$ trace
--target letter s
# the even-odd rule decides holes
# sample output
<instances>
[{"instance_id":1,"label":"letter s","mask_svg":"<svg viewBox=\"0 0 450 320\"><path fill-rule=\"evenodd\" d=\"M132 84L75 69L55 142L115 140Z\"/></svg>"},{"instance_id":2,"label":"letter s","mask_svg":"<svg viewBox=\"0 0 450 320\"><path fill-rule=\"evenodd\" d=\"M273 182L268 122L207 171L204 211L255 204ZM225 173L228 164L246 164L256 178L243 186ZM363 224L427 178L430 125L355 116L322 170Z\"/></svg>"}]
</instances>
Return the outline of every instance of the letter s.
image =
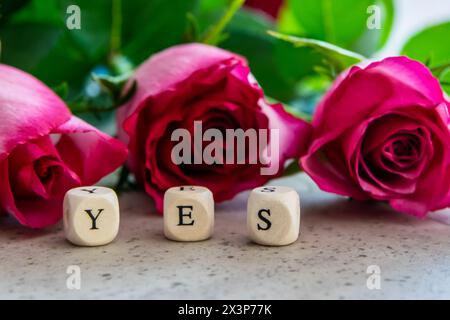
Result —
<instances>
[{"instance_id":1,"label":"letter s","mask_svg":"<svg viewBox=\"0 0 450 320\"><path fill-rule=\"evenodd\" d=\"M270 220L262 214L266 212L269 217L271 214L269 209L262 209L258 211L258 218L264 222L266 224L265 227L262 227L258 222L257 226L258 230L262 230L265 231L270 229L272 224Z\"/></svg>"}]
</instances>

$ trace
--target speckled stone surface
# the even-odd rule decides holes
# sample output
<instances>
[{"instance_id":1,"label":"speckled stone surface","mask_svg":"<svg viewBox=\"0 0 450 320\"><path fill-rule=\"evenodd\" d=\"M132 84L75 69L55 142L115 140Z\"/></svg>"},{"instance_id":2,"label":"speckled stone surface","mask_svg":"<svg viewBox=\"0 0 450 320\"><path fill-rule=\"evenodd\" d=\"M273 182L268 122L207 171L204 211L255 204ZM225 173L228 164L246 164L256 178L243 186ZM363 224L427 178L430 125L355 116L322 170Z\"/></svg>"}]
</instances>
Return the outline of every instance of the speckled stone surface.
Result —
<instances>
[{"instance_id":1,"label":"speckled stone surface","mask_svg":"<svg viewBox=\"0 0 450 320\"><path fill-rule=\"evenodd\" d=\"M450 298L450 230L448 214L442 213L422 221L395 213L383 204L361 203L321 192L303 174L276 181L272 184L292 186L298 190L301 197L302 215L300 240L288 247L263 247L250 243L246 235L246 201L249 193L243 193L232 201L217 206L215 233L211 240L195 243L179 243L166 240L163 235L163 219L153 213L151 201L142 193L136 192L121 195L122 219L118 238L108 246L93 248L76 248L65 240L60 226L44 231L31 231L18 226L10 219L0 218L0 298L7 299L17 298L84 299L90 298L201 299L305 299L315 298L334 299L356 298L369 299L392 298ZM81 269L81 290L69 290L66 286L68 265L78 265ZM378 265L381 270L381 290L369 290L365 284L369 275L365 272L370 265Z\"/></svg>"}]
</instances>

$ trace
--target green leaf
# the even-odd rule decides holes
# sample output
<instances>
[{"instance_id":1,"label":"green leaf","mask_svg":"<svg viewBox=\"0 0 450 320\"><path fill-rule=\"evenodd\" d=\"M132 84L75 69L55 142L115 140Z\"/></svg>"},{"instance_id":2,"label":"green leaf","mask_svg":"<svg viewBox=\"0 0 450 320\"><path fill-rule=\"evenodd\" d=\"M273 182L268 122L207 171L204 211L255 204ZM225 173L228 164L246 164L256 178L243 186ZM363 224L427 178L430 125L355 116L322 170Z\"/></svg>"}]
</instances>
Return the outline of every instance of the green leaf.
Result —
<instances>
[{"instance_id":1,"label":"green leaf","mask_svg":"<svg viewBox=\"0 0 450 320\"><path fill-rule=\"evenodd\" d=\"M413 59L420 61L427 65L437 73L441 73L450 66L450 47L449 43L450 27L450 21L442 24L436 25L425 29L416 34L411 38L408 41L402 50L402 54L408 56Z\"/></svg>"},{"instance_id":2,"label":"green leaf","mask_svg":"<svg viewBox=\"0 0 450 320\"><path fill-rule=\"evenodd\" d=\"M450 94L450 67L449 67L442 72L439 78L439 79L444 90L449 96Z\"/></svg>"},{"instance_id":3,"label":"green leaf","mask_svg":"<svg viewBox=\"0 0 450 320\"><path fill-rule=\"evenodd\" d=\"M36 22L34 23L42 22L48 24L57 25L62 22L60 12L58 5L56 1L29 1L27 5L26 10L22 10L15 14L13 18L13 22Z\"/></svg>"},{"instance_id":4,"label":"green leaf","mask_svg":"<svg viewBox=\"0 0 450 320\"><path fill-rule=\"evenodd\" d=\"M402 50L402 54L419 61L427 65L435 76L439 79L444 90L448 94L450 94L450 47L448 43L448 37L450 33L450 22L446 22L441 24L429 27L419 32L410 38Z\"/></svg>"},{"instance_id":5,"label":"green leaf","mask_svg":"<svg viewBox=\"0 0 450 320\"><path fill-rule=\"evenodd\" d=\"M29 22L31 23L20 23L8 24L0 29L0 36L2 43L2 62L12 65L29 72L45 58L50 52L52 48L57 42L61 32L57 27ZM54 82L54 86L64 81ZM42 41L36 41L36 39L40 39Z\"/></svg>"},{"instance_id":6,"label":"green leaf","mask_svg":"<svg viewBox=\"0 0 450 320\"><path fill-rule=\"evenodd\" d=\"M65 99L74 112L80 112L85 120L97 126L106 127L111 131L112 115L118 101L122 101L132 94L134 86L122 97L115 91L103 91L93 83L91 73L99 71L104 76L112 76L127 74L133 67L146 59L152 54L173 45L184 42L184 33L186 29L186 15L196 7L198 0L136 0L132 1L118 0L31 0L27 1L15 0L1 0L2 4L6 2L8 6L7 16L0 21L0 35L2 50L2 62L12 65L31 73L52 87L67 82L70 94ZM78 5L81 10L81 30L69 30L66 25L66 20L70 15L66 13L69 5ZM94 91L100 91L97 96L91 96ZM18 2L11 6L12 1Z\"/></svg>"},{"instance_id":7,"label":"green leaf","mask_svg":"<svg viewBox=\"0 0 450 320\"><path fill-rule=\"evenodd\" d=\"M281 100L288 104L287 110L298 117L305 118L305 115L311 117L318 102L337 75L351 66L366 59L361 55L322 41L291 36L271 31L268 33L277 41L276 46L277 50L275 56L278 68L282 72L283 78L288 80L295 94L288 100Z\"/></svg>"},{"instance_id":8,"label":"green leaf","mask_svg":"<svg viewBox=\"0 0 450 320\"><path fill-rule=\"evenodd\" d=\"M205 13L214 11L226 8L229 3L229 0L200 0L199 5L199 12Z\"/></svg>"},{"instance_id":9,"label":"green leaf","mask_svg":"<svg viewBox=\"0 0 450 320\"><path fill-rule=\"evenodd\" d=\"M229 36L220 43L220 47L244 56L248 61L253 74L260 84L264 89L265 93L279 100L289 100L293 95L293 90L292 85L287 83L281 75L273 57L275 52L275 42L273 38L267 36L266 31L274 28L274 22L268 19L268 18L253 11L243 8L237 12L224 31ZM228 0L201 0L199 8L194 12L198 22L200 31L204 31L210 25L219 20L224 14Z\"/></svg>"},{"instance_id":10,"label":"green leaf","mask_svg":"<svg viewBox=\"0 0 450 320\"><path fill-rule=\"evenodd\" d=\"M252 11L244 9L237 13L225 31L230 35L225 41L221 43L221 47L239 54L247 58L253 74L264 90L266 94L280 101L288 101L293 98L295 94L294 89L295 83L289 83L281 73L278 64L274 58L276 47L276 39L267 35L267 30L274 28L274 23L263 16L255 13Z\"/></svg>"},{"instance_id":11,"label":"green leaf","mask_svg":"<svg viewBox=\"0 0 450 320\"><path fill-rule=\"evenodd\" d=\"M271 31L267 32L272 36L283 41L290 43L293 49L308 47L320 54L326 66L330 66L333 70L334 74L337 74L343 71L349 67L366 59L364 56L339 47L323 41L296 37L283 34Z\"/></svg>"},{"instance_id":12,"label":"green leaf","mask_svg":"<svg viewBox=\"0 0 450 320\"><path fill-rule=\"evenodd\" d=\"M303 82L318 75L333 78L340 72L352 65L359 62L382 47L390 35L394 14L393 0L363 0L359 1L347 0L288 0L282 9L280 18L277 26L280 33L275 44L275 53L274 58L281 77L295 89L294 101L283 101L291 103L311 106L317 98L306 97L299 90ZM369 30L368 25L368 20L373 13L373 5L378 5L375 9L380 15L381 29ZM290 39L286 34L298 36ZM322 92L318 91L314 96L319 96ZM298 102L306 99L307 102Z\"/></svg>"},{"instance_id":13,"label":"green leaf","mask_svg":"<svg viewBox=\"0 0 450 320\"><path fill-rule=\"evenodd\" d=\"M347 49L367 55L372 54L383 46L388 38L392 27L394 12L393 0L341 0L337 1L333 0L289 0L281 13L281 19L279 25L279 31L285 33L293 34L302 37L315 39L325 41ZM367 24L371 12L367 9L376 4L380 14L381 29L368 30Z\"/></svg>"},{"instance_id":14,"label":"green leaf","mask_svg":"<svg viewBox=\"0 0 450 320\"><path fill-rule=\"evenodd\" d=\"M292 7L294 16L296 16L299 22L309 37L322 40L344 46L349 46L362 35L366 27L367 14L366 13L367 7L374 3L370 0L342 0L338 1L330 0L296 0L288 2Z\"/></svg>"},{"instance_id":15,"label":"green leaf","mask_svg":"<svg viewBox=\"0 0 450 320\"><path fill-rule=\"evenodd\" d=\"M68 82L64 82L57 86L52 88L52 89L60 98L64 100L67 99L69 91L69 87L67 83Z\"/></svg>"},{"instance_id":16,"label":"green leaf","mask_svg":"<svg viewBox=\"0 0 450 320\"><path fill-rule=\"evenodd\" d=\"M369 56L380 49L384 47L390 36L394 20L394 7L393 0L379 0L375 2L375 6L373 5L367 8L367 23L369 23L369 19L376 19L380 18L381 25L381 29L374 28L374 29L367 28L360 38L352 45L347 49ZM377 16L379 12L380 16Z\"/></svg>"},{"instance_id":17,"label":"green leaf","mask_svg":"<svg viewBox=\"0 0 450 320\"><path fill-rule=\"evenodd\" d=\"M14 13L22 9L30 0L2 0L0 4L0 25L5 24Z\"/></svg>"},{"instance_id":18,"label":"green leaf","mask_svg":"<svg viewBox=\"0 0 450 320\"><path fill-rule=\"evenodd\" d=\"M52 0L42 1L34 0L15 13L4 26L0 27L0 36L2 40L3 50L2 59L4 63L10 64L31 73L52 87L66 81L69 85L72 93L79 91L91 70L107 56L109 40L110 16L108 12L104 10L109 1L69 0ZM81 30L70 30L66 27L67 7L72 4L79 5L81 9Z\"/></svg>"},{"instance_id":19,"label":"green leaf","mask_svg":"<svg viewBox=\"0 0 450 320\"><path fill-rule=\"evenodd\" d=\"M395 13L395 9L394 0L383 0L379 2L383 7L383 13L384 11L383 20L383 24L382 22L383 27L382 29L379 43L378 48L382 48L386 44L390 37L393 25L394 25Z\"/></svg>"},{"instance_id":20,"label":"green leaf","mask_svg":"<svg viewBox=\"0 0 450 320\"><path fill-rule=\"evenodd\" d=\"M97 66L103 64L108 64L111 49L112 9L112 2L108 0L32 0L11 15L6 23L0 27L0 37L2 41L3 52L2 61L20 68L33 74L51 86L67 81L74 92L79 91L92 70ZM154 53L172 45L182 42L186 24L186 14L194 8L197 0L136 0L123 2L121 9L122 17L121 33L122 53L130 58L137 65ZM66 26L66 20L69 16L66 12L68 5L78 5L81 10L81 30L69 30Z\"/></svg>"},{"instance_id":21,"label":"green leaf","mask_svg":"<svg viewBox=\"0 0 450 320\"><path fill-rule=\"evenodd\" d=\"M278 22L278 30L283 33L291 34L296 35L304 35L305 31L299 23L296 18L292 10L289 6L286 5L281 8L279 15Z\"/></svg>"},{"instance_id":22,"label":"green leaf","mask_svg":"<svg viewBox=\"0 0 450 320\"><path fill-rule=\"evenodd\" d=\"M141 0L129 1L123 0L123 15L122 54L130 58L133 63L137 65L147 59L150 55L160 51L171 46L185 42L185 32L188 24L186 16L189 12L193 12L197 4L197 0Z\"/></svg>"}]
</instances>

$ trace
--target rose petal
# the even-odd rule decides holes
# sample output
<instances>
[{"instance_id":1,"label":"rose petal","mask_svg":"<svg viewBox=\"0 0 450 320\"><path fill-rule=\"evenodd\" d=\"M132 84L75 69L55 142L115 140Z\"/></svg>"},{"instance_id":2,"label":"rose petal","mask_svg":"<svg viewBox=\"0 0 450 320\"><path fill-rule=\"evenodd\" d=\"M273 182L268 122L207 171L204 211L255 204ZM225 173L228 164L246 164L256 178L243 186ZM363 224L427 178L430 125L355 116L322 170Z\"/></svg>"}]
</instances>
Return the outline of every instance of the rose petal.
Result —
<instances>
[{"instance_id":1,"label":"rose petal","mask_svg":"<svg viewBox=\"0 0 450 320\"><path fill-rule=\"evenodd\" d=\"M443 93L436 78L421 64L404 57L394 57L370 64L367 68L354 67L342 75L332 87L318 106L313 121L316 138L311 148L316 150L320 147L319 140L323 144L335 138L349 128L358 125L360 120L405 107L420 106L427 108L435 108L443 101ZM419 87L425 83L429 85L424 90ZM351 108L351 113L348 109L344 108ZM411 81L407 80L411 77Z\"/></svg>"},{"instance_id":2,"label":"rose petal","mask_svg":"<svg viewBox=\"0 0 450 320\"><path fill-rule=\"evenodd\" d=\"M153 56L145 62L138 68L131 81L137 81L139 89L131 100L122 108L118 111L118 122L122 123L137 111L143 101L153 96L156 96L163 92L174 88L176 85L190 77L193 73L219 65L224 65L238 61L246 65L245 59L239 56L218 48L201 44L194 43L185 45L175 46ZM121 132L119 137L127 139L127 135Z\"/></svg>"},{"instance_id":3,"label":"rose petal","mask_svg":"<svg viewBox=\"0 0 450 320\"><path fill-rule=\"evenodd\" d=\"M36 173L35 163L40 159L48 158L46 161L49 165L60 166L58 154L50 138L48 136L37 139L25 144L17 146L12 152L8 158L11 184L12 189L16 198L22 196L33 194L33 193L43 198L48 199L51 195Z\"/></svg>"},{"instance_id":4,"label":"rose petal","mask_svg":"<svg viewBox=\"0 0 450 320\"><path fill-rule=\"evenodd\" d=\"M441 103L444 99L442 89L438 81L427 67L421 63L404 56L402 57L393 57L387 58L379 62L375 62L368 67L367 70L376 70L376 72L383 75L388 79L392 79L408 88L410 93L415 92L421 94L423 98L429 101L429 106L433 108Z\"/></svg>"},{"instance_id":5,"label":"rose petal","mask_svg":"<svg viewBox=\"0 0 450 320\"><path fill-rule=\"evenodd\" d=\"M126 147L122 142L107 135L78 118L73 116L69 121L56 128L53 133L62 135L56 147L63 162L74 172L79 176L83 184L88 185L94 184L103 177L117 169L127 159L127 151Z\"/></svg>"},{"instance_id":6,"label":"rose petal","mask_svg":"<svg viewBox=\"0 0 450 320\"><path fill-rule=\"evenodd\" d=\"M65 191L69 189L80 185L79 181L75 179L71 172L64 170L64 177L59 179L59 184L54 186L57 192L50 198L44 200L39 197L33 197L17 198L12 192L9 182L8 172L9 170L7 159L0 162L0 190L3 190L0 194L0 201L3 211L11 214L23 225L32 228L43 228L56 223L61 219L62 213L62 203Z\"/></svg>"},{"instance_id":7,"label":"rose petal","mask_svg":"<svg viewBox=\"0 0 450 320\"><path fill-rule=\"evenodd\" d=\"M56 127L70 119L70 112L62 100L40 81L30 75L12 67L0 64L0 112L1 116L0 127L0 160L5 159L10 152L18 145L48 134Z\"/></svg>"}]
</instances>

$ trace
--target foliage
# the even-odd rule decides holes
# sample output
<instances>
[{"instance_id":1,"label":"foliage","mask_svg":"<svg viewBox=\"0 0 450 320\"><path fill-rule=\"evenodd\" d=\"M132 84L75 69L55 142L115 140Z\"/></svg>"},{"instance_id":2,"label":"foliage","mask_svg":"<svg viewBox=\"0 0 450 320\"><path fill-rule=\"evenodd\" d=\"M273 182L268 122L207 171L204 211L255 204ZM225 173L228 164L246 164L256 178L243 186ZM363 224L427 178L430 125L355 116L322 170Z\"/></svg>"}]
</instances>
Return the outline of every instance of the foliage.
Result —
<instances>
[{"instance_id":1,"label":"foliage","mask_svg":"<svg viewBox=\"0 0 450 320\"><path fill-rule=\"evenodd\" d=\"M282 102L295 114L310 119L317 102L337 75L348 67L374 55L386 44L392 29L395 13L394 0L286 0L278 21L249 8L242 7L244 0L57 0L2 0L1 5L0 33L2 54L1 61L30 72L50 86L67 101L74 111L98 126L113 119L111 112L125 97L119 93L134 68L154 53L176 44L192 41L200 41L233 51L247 58L253 73L269 97ZM424 30L411 38L405 46L402 53L427 64L441 81L444 88L449 90L450 74L450 47L446 41L450 32L450 23L444 23ZM69 30L66 25L68 5L78 5L81 9L82 25L81 30ZM369 29L367 23L373 8L377 5L381 20L381 28Z\"/></svg>"}]
</instances>

